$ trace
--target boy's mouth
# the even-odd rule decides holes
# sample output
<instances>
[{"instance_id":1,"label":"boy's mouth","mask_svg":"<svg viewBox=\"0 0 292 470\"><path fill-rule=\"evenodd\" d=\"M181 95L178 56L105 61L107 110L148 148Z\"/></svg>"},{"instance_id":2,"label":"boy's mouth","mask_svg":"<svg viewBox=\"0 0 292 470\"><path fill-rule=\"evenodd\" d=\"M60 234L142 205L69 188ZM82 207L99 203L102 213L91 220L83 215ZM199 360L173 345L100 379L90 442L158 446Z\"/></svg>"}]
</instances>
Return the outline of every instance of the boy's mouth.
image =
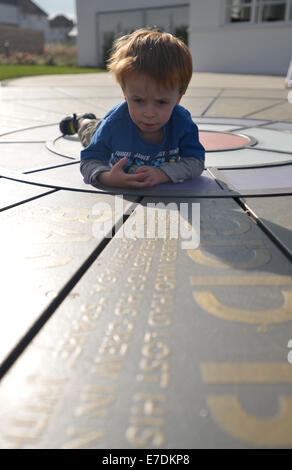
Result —
<instances>
[{"instance_id":1,"label":"boy's mouth","mask_svg":"<svg viewBox=\"0 0 292 470\"><path fill-rule=\"evenodd\" d=\"M157 124L151 123L142 123L142 125L148 128L151 128L157 126Z\"/></svg>"}]
</instances>

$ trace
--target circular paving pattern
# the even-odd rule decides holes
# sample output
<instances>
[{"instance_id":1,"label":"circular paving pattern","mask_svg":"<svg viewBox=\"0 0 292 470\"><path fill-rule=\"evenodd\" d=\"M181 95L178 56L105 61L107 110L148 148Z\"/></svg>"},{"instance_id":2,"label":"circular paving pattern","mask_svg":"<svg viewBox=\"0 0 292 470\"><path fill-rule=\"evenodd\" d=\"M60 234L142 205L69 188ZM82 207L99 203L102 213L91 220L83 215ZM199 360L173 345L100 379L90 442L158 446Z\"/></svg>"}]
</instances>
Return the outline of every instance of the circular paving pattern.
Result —
<instances>
[{"instance_id":1,"label":"circular paving pattern","mask_svg":"<svg viewBox=\"0 0 292 470\"><path fill-rule=\"evenodd\" d=\"M292 123L282 122L273 123L248 119L204 118L200 117L193 120L198 124L201 142L206 147L206 170L200 177L180 184L167 183L142 190L124 190L100 186L94 187L83 181L79 169L79 164L81 145L77 136L61 136L57 124L39 126L8 133L0 137L2 161L1 176L15 180L52 188L59 188L78 191L147 196L212 197L259 196L278 194L292 194Z\"/></svg>"},{"instance_id":2,"label":"circular paving pattern","mask_svg":"<svg viewBox=\"0 0 292 470\"><path fill-rule=\"evenodd\" d=\"M199 135L200 137L200 141L205 148L207 152L214 152L232 150L240 149L246 147L255 145L257 142L255 138L244 135L234 134L225 132L205 131L200 131Z\"/></svg>"}]
</instances>

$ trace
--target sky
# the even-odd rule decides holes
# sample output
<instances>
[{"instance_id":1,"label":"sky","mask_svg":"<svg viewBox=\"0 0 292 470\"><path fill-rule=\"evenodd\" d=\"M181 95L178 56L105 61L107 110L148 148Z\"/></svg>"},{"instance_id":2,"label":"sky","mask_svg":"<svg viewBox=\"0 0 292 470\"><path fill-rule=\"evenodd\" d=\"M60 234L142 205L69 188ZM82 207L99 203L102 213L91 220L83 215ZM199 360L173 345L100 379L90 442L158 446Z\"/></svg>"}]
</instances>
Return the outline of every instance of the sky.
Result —
<instances>
[{"instance_id":1,"label":"sky","mask_svg":"<svg viewBox=\"0 0 292 470\"><path fill-rule=\"evenodd\" d=\"M49 15L49 17L55 16L57 14L63 14L63 15L68 17L68 18L76 20L76 15L75 0L33 0L35 4L36 4L42 9Z\"/></svg>"}]
</instances>

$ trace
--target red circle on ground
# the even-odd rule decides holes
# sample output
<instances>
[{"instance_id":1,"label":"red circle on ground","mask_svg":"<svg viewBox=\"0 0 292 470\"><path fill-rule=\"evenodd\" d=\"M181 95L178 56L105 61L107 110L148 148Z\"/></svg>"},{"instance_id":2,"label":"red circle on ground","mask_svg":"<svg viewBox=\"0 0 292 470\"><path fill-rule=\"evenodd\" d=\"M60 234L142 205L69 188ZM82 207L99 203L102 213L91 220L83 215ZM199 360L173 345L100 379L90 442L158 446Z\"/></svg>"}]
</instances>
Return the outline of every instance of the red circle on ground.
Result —
<instances>
[{"instance_id":1,"label":"red circle on ground","mask_svg":"<svg viewBox=\"0 0 292 470\"><path fill-rule=\"evenodd\" d=\"M206 151L215 151L236 149L244 147L250 144L250 140L249 137L241 135L228 133L212 131L199 131L199 137L200 141L205 148Z\"/></svg>"}]
</instances>

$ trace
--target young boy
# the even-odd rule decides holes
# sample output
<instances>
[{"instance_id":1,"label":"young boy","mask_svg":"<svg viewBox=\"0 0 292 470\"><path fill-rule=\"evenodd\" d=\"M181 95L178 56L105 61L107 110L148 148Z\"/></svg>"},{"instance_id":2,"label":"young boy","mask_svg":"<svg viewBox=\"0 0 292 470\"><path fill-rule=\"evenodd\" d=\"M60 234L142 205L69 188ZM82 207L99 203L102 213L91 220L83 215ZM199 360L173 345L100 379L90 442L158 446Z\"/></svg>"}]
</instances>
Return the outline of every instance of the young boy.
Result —
<instances>
[{"instance_id":1,"label":"young boy","mask_svg":"<svg viewBox=\"0 0 292 470\"><path fill-rule=\"evenodd\" d=\"M94 186L100 183L108 186L136 188L143 188L171 181L175 183L199 176L204 169L205 151L198 138L198 127L193 123L190 113L178 104L187 88L192 75L192 58L187 46L181 41L170 34L141 29L116 40L108 66L108 68L115 76L123 91L125 101L108 112L102 120L96 120L94 115L83 115L79 117L67 118L60 123L60 129L65 134L78 132L80 140L86 148L81 151L81 172L84 178Z\"/></svg>"}]
</instances>

